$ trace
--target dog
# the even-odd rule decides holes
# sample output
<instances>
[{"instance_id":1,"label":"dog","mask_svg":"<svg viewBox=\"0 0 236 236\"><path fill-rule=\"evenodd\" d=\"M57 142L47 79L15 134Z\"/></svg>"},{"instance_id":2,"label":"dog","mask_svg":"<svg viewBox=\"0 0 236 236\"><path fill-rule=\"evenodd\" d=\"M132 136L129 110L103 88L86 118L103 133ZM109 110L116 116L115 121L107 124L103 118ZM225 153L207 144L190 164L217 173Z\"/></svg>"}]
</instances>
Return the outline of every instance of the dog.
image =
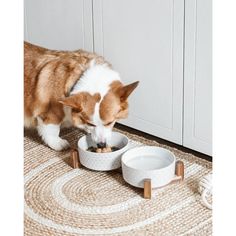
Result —
<instances>
[{"instance_id":1,"label":"dog","mask_svg":"<svg viewBox=\"0 0 236 236\"><path fill-rule=\"evenodd\" d=\"M92 140L101 148L105 147L111 136L112 129L116 121L128 117L128 103L127 99L137 86L139 81L126 85L121 82L120 76L104 58L94 53L87 52L83 50L71 51L61 51L51 50L28 43L24 41L24 126L30 128L35 127L45 144L56 151L60 151L69 147L68 141L59 137L60 127L69 127L73 126L82 129L91 134Z\"/></svg>"}]
</instances>

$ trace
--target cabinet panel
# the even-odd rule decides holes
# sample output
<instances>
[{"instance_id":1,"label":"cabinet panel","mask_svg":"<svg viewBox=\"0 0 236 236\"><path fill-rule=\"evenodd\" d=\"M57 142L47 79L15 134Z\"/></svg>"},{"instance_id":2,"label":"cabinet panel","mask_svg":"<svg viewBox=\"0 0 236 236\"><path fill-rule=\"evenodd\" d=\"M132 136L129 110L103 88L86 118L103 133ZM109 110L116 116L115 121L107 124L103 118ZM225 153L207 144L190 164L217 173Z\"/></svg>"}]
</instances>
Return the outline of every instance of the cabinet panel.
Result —
<instances>
[{"instance_id":1,"label":"cabinet panel","mask_svg":"<svg viewBox=\"0 0 236 236\"><path fill-rule=\"evenodd\" d=\"M127 120L122 121L122 123L129 126L157 136L177 143L182 144L182 121L183 89L183 37L184 15L184 0L142 0L138 1L132 0L98 0L93 1L94 23L94 51L101 54L112 63L114 67L121 75L121 77L125 83L129 83L138 80L140 81L140 85L130 98L130 114Z\"/></svg>"},{"instance_id":2,"label":"cabinet panel","mask_svg":"<svg viewBox=\"0 0 236 236\"><path fill-rule=\"evenodd\" d=\"M212 18L212 5L211 0L186 0L185 49L185 61L184 84L184 137L183 142L184 146L188 147L201 152L211 155L212 143Z\"/></svg>"},{"instance_id":3,"label":"cabinet panel","mask_svg":"<svg viewBox=\"0 0 236 236\"><path fill-rule=\"evenodd\" d=\"M81 48L92 51L93 50L92 25L92 0L34 0L25 0L24 10L25 16L24 24L25 22L25 40L38 45L52 49L63 50L73 50Z\"/></svg>"}]
</instances>

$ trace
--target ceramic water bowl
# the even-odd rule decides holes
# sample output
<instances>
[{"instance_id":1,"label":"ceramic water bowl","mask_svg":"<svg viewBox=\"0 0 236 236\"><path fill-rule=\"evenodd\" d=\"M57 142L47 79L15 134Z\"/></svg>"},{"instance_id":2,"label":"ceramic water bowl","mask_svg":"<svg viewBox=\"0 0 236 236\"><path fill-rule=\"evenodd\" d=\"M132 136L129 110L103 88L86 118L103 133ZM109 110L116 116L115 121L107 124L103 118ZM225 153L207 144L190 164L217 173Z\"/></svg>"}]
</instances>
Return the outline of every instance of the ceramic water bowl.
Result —
<instances>
[{"instance_id":1,"label":"ceramic water bowl","mask_svg":"<svg viewBox=\"0 0 236 236\"><path fill-rule=\"evenodd\" d=\"M141 147L133 148L124 153L121 160L122 162L122 171L124 180L131 185L140 188L144 188L144 183L148 178L151 182L151 188L155 188L164 186L171 182L175 177L175 169L176 159L173 153L163 148L152 146L143 146Z\"/></svg>"}]
</instances>

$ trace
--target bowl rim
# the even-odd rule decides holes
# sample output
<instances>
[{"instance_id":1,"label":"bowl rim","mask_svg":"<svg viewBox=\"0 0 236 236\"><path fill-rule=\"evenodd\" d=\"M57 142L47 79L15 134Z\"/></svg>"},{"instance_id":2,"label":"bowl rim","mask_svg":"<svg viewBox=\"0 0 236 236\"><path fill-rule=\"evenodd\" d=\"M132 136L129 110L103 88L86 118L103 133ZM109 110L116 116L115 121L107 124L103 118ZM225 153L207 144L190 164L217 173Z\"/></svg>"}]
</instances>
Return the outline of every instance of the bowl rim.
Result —
<instances>
[{"instance_id":1,"label":"bowl rim","mask_svg":"<svg viewBox=\"0 0 236 236\"><path fill-rule=\"evenodd\" d=\"M136 171L143 172L150 172L163 171L168 168L173 164L176 162L176 158L174 154L174 153L167 149L162 147L153 146L149 146L145 145L145 146L138 147L134 147L134 148L128 150L122 155L121 160L122 165L124 165L128 168ZM162 168L158 168L149 170L142 169L133 167L133 166L128 165L125 159L126 159L128 155L129 158L129 153L135 150L144 149L148 149L146 148L154 149L163 150L167 152L173 159L168 165Z\"/></svg>"},{"instance_id":2,"label":"bowl rim","mask_svg":"<svg viewBox=\"0 0 236 236\"><path fill-rule=\"evenodd\" d=\"M126 144L126 145L122 147L122 148L112 152L104 153L98 153L89 151L85 149L84 149L79 145L81 140L84 138L87 138L85 137L91 134L89 134L83 135L83 136L79 138L78 143L77 141L78 150L81 150L86 153L89 153L90 156L92 152L93 157L94 156L98 156L102 157L103 156L104 158L104 154L109 155L121 152L123 151L128 147L129 143L129 138L125 135L121 133L116 131L112 131L112 133L115 133L123 137L127 143Z\"/></svg>"}]
</instances>

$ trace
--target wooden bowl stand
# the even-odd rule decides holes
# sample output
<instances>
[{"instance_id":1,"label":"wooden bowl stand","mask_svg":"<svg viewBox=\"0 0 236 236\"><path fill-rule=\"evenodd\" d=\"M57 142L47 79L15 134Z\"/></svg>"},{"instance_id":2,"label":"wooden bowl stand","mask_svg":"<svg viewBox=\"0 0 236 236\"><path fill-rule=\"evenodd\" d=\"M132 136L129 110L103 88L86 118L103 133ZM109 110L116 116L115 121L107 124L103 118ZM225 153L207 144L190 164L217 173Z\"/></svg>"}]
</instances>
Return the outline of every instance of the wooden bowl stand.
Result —
<instances>
[{"instance_id":1,"label":"wooden bowl stand","mask_svg":"<svg viewBox=\"0 0 236 236\"><path fill-rule=\"evenodd\" d=\"M71 149L71 154L72 164L72 168L76 169L77 168L81 168L82 166L79 160L78 150L76 149Z\"/></svg>"},{"instance_id":2,"label":"wooden bowl stand","mask_svg":"<svg viewBox=\"0 0 236 236\"><path fill-rule=\"evenodd\" d=\"M177 182L182 182L184 179L184 163L182 161L178 161L176 162L175 173L175 178L167 185ZM144 182L144 193L143 195L145 199L151 199L152 195L151 179L145 179ZM163 186L159 188L165 187Z\"/></svg>"},{"instance_id":3,"label":"wooden bowl stand","mask_svg":"<svg viewBox=\"0 0 236 236\"><path fill-rule=\"evenodd\" d=\"M184 179L184 164L182 161L178 161L176 162L175 173L175 178L168 184L171 184L177 182L182 182ZM151 179L145 179L144 182L144 186L143 197L146 199L151 199L152 195L152 188ZM74 169L79 168L83 167L82 166L79 160L78 150L76 149L72 149L71 152L72 166Z\"/></svg>"}]
</instances>

